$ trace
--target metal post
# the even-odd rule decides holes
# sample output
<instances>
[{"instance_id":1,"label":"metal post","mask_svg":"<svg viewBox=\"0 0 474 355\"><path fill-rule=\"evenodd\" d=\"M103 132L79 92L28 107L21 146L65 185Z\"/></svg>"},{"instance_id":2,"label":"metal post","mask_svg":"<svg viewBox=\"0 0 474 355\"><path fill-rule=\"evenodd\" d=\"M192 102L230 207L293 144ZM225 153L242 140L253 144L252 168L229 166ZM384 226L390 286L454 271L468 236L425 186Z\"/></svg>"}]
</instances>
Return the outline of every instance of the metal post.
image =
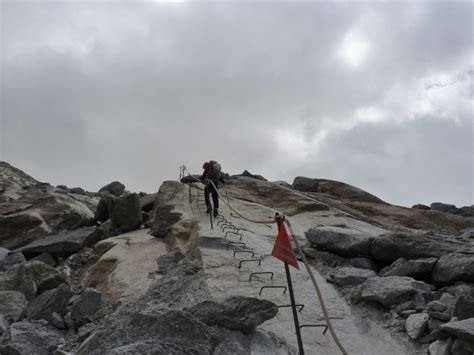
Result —
<instances>
[{"instance_id":1,"label":"metal post","mask_svg":"<svg viewBox=\"0 0 474 355\"><path fill-rule=\"evenodd\" d=\"M300 355L304 355L304 350L301 335L298 317L294 295L292 285L291 277L289 267L287 263L285 263L285 271L286 273L289 292L291 304L295 326L298 345L299 349L299 353Z\"/></svg>"}]
</instances>

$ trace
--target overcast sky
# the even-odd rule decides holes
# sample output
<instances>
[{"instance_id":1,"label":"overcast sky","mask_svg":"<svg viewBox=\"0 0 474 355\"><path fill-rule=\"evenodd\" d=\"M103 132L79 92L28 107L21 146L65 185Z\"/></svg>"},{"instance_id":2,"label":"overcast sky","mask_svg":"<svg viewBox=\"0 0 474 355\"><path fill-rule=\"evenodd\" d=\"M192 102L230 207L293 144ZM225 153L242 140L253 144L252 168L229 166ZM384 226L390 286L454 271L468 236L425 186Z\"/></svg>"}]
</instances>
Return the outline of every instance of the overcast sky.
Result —
<instances>
[{"instance_id":1,"label":"overcast sky","mask_svg":"<svg viewBox=\"0 0 474 355\"><path fill-rule=\"evenodd\" d=\"M402 205L440 201L463 205L473 205L474 178L473 123L473 3L469 1L299 1L231 2L173 1L166 3L154 1L1 1L1 110L0 159L17 166L41 181L82 187L94 191L112 180L120 180L132 191L155 192L163 180L178 179L180 164L185 164L192 173L200 173L204 160L217 159L227 173L236 174L246 169L271 179L292 182L295 176L335 179L363 188L389 202Z\"/></svg>"}]
</instances>

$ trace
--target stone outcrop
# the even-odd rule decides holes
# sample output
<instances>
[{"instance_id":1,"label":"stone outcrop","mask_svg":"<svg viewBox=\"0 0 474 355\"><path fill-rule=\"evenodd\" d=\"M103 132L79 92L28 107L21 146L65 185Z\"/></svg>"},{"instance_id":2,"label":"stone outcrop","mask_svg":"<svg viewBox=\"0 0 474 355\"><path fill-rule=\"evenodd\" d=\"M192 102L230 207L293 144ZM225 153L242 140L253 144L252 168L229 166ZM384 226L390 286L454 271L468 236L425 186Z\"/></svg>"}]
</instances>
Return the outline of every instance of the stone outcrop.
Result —
<instances>
[{"instance_id":1,"label":"stone outcrop","mask_svg":"<svg viewBox=\"0 0 474 355\"><path fill-rule=\"evenodd\" d=\"M114 234L117 235L131 231L140 227L143 222L141 211L140 201L138 195L133 193L133 194L124 195L120 197L112 199L108 209L111 221L111 228Z\"/></svg>"},{"instance_id":2,"label":"stone outcrop","mask_svg":"<svg viewBox=\"0 0 474 355\"><path fill-rule=\"evenodd\" d=\"M102 187L99 191L99 193L102 193L107 192L112 194L116 196L120 196L125 190L125 185L124 185L118 181L114 181Z\"/></svg>"},{"instance_id":3,"label":"stone outcrop","mask_svg":"<svg viewBox=\"0 0 474 355\"><path fill-rule=\"evenodd\" d=\"M370 248L371 238L356 230L345 228L326 226L309 229L305 234L305 236L308 241L319 249L326 250L333 253L347 257L353 257L361 255L370 255Z\"/></svg>"},{"instance_id":4,"label":"stone outcrop","mask_svg":"<svg viewBox=\"0 0 474 355\"><path fill-rule=\"evenodd\" d=\"M254 331L257 326L272 318L278 313L278 309L277 305L270 301L247 297L237 296L224 299L222 302L206 301L184 310L190 313L199 320L211 326L216 325L233 330L241 330L244 334L249 334Z\"/></svg>"}]
</instances>

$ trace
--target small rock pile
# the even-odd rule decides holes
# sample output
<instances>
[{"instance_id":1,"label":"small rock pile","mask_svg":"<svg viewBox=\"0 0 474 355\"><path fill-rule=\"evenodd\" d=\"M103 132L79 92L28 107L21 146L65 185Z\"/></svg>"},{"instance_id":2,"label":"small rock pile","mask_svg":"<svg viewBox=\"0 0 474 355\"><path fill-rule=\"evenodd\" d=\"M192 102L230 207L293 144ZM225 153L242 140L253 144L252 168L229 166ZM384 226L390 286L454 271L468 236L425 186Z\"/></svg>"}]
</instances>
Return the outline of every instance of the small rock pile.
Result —
<instances>
[{"instance_id":1,"label":"small rock pile","mask_svg":"<svg viewBox=\"0 0 474 355\"><path fill-rule=\"evenodd\" d=\"M327 275L327 280L335 284L353 305L378 305L374 309L382 309L390 315L391 320L389 326L395 332L405 332L411 340L422 348L426 346L429 354L465 355L474 353L474 252L472 243L461 242L444 236L437 236L433 233L421 234L391 233L375 237L369 237L358 231L347 228L318 226L307 231L305 235L309 243L304 249L305 254L322 268Z\"/></svg>"}]
</instances>

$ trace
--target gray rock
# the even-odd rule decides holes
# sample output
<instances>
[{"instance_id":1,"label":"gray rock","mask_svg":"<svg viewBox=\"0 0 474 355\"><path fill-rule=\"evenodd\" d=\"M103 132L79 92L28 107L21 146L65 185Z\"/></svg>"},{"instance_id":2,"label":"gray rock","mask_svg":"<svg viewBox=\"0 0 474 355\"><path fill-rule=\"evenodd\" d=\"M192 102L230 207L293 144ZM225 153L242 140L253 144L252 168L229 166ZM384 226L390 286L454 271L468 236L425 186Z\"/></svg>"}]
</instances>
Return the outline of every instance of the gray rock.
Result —
<instances>
[{"instance_id":1,"label":"gray rock","mask_svg":"<svg viewBox=\"0 0 474 355\"><path fill-rule=\"evenodd\" d=\"M429 210L432 209L428 206L423 204L416 204L411 207L413 209Z\"/></svg>"},{"instance_id":2,"label":"gray rock","mask_svg":"<svg viewBox=\"0 0 474 355\"><path fill-rule=\"evenodd\" d=\"M65 322L61 316L55 312L54 311L51 315L50 320L50 324L59 329L66 329L67 326Z\"/></svg>"},{"instance_id":3,"label":"gray rock","mask_svg":"<svg viewBox=\"0 0 474 355\"><path fill-rule=\"evenodd\" d=\"M439 312L443 312L447 310L447 306L443 303L439 301L432 301L427 304L427 309L431 311Z\"/></svg>"},{"instance_id":4,"label":"gray rock","mask_svg":"<svg viewBox=\"0 0 474 355\"><path fill-rule=\"evenodd\" d=\"M145 212L149 212L152 211L157 194L156 193L154 194L147 194L144 196L140 197L140 202L141 210Z\"/></svg>"},{"instance_id":5,"label":"gray rock","mask_svg":"<svg viewBox=\"0 0 474 355\"><path fill-rule=\"evenodd\" d=\"M108 192L116 196L120 196L125 190L125 185L124 185L118 181L114 181L102 187L99 191L99 193Z\"/></svg>"},{"instance_id":6,"label":"gray rock","mask_svg":"<svg viewBox=\"0 0 474 355\"><path fill-rule=\"evenodd\" d=\"M98 228L98 229L102 235L101 238L101 239L105 239L115 236L113 235L111 227L113 226L109 218L108 220L101 224L100 225Z\"/></svg>"},{"instance_id":7,"label":"gray rock","mask_svg":"<svg viewBox=\"0 0 474 355\"><path fill-rule=\"evenodd\" d=\"M441 326L441 329L453 335L463 339L467 341L474 342L474 318L464 319L466 320L455 321L451 321Z\"/></svg>"},{"instance_id":8,"label":"gray rock","mask_svg":"<svg viewBox=\"0 0 474 355\"><path fill-rule=\"evenodd\" d=\"M474 354L474 342L469 342L465 340L460 338L456 338L453 342L450 349L452 355L470 355Z\"/></svg>"},{"instance_id":9,"label":"gray rock","mask_svg":"<svg viewBox=\"0 0 474 355\"><path fill-rule=\"evenodd\" d=\"M430 344L428 348L429 352L429 355L450 355L450 348L453 341L452 338L448 338L444 339L440 339Z\"/></svg>"},{"instance_id":10,"label":"gray rock","mask_svg":"<svg viewBox=\"0 0 474 355\"><path fill-rule=\"evenodd\" d=\"M33 242L21 248L17 249L26 255L34 255L46 252L55 255L67 256L80 250L85 247L91 246L98 241L100 236L96 227L92 226L93 227L85 227L71 231L63 231L59 233L46 236L36 240Z\"/></svg>"},{"instance_id":11,"label":"gray rock","mask_svg":"<svg viewBox=\"0 0 474 355\"><path fill-rule=\"evenodd\" d=\"M416 259L408 260L404 258L400 258L393 263L389 266L381 270L380 273L383 276L407 276L412 277L419 280L425 280L430 279L434 267L437 261L437 258L430 258Z\"/></svg>"},{"instance_id":12,"label":"gray rock","mask_svg":"<svg viewBox=\"0 0 474 355\"><path fill-rule=\"evenodd\" d=\"M379 270L379 266L371 259L364 257L357 257L350 259L350 262L353 267L371 270L378 272Z\"/></svg>"},{"instance_id":13,"label":"gray rock","mask_svg":"<svg viewBox=\"0 0 474 355\"><path fill-rule=\"evenodd\" d=\"M240 330L246 334L250 334L256 327L265 321L273 318L278 312L278 307L272 302L255 298L239 296L225 298L222 302L208 301L203 302L189 308L185 308L185 310L201 321L211 326L216 325L234 330Z\"/></svg>"},{"instance_id":14,"label":"gray rock","mask_svg":"<svg viewBox=\"0 0 474 355\"><path fill-rule=\"evenodd\" d=\"M0 247L0 263L7 257L10 252L10 250L2 247Z\"/></svg>"},{"instance_id":15,"label":"gray rock","mask_svg":"<svg viewBox=\"0 0 474 355\"><path fill-rule=\"evenodd\" d=\"M8 321L3 314L0 314L0 340L1 338L1 337L7 329L9 325L9 323Z\"/></svg>"},{"instance_id":16,"label":"gray rock","mask_svg":"<svg viewBox=\"0 0 474 355\"><path fill-rule=\"evenodd\" d=\"M321 262L328 266L335 268L336 267L344 267L350 265L349 260L345 258L335 254L323 251L320 251L314 248L310 247L304 247L302 250L306 257L310 259L314 259L317 262Z\"/></svg>"},{"instance_id":17,"label":"gray rock","mask_svg":"<svg viewBox=\"0 0 474 355\"><path fill-rule=\"evenodd\" d=\"M33 281L36 285L40 282L46 274L57 273L55 269L50 266L38 261L30 261L26 263L19 265L15 265L6 272L5 274L0 276L0 290L15 290L24 291L25 285L28 281ZM28 285L25 286L29 287Z\"/></svg>"},{"instance_id":18,"label":"gray rock","mask_svg":"<svg viewBox=\"0 0 474 355\"><path fill-rule=\"evenodd\" d=\"M454 241L438 236L401 233L391 233L382 235L374 238L371 244L371 255L376 261L388 264L393 262L399 258L414 259L436 257L440 257L446 254L460 251L461 252L467 249L465 243Z\"/></svg>"},{"instance_id":19,"label":"gray rock","mask_svg":"<svg viewBox=\"0 0 474 355\"><path fill-rule=\"evenodd\" d=\"M16 291L0 291L0 314L9 320L16 321L19 319L23 311L27 306L28 302L24 295L20 292Z\"/></svg>"},{"instance_id":20,"label":"gray rock","mask_svg":"<svg viewBox=\"0 0 474 355\"><path fill-rule=\"evenodd\" d=\"M22 264L26 263L26 260L24 256L21 252L12 252L1 261L0 262L0 271L4 271L16 264Z\"/></svg>"},{"instance_id":21,"label":"gray rock","mask_svg":"<svg viewBox=\"0 0 474 355\"><path fill-rule=\"evenodd\" d=\"M390 307L396 304L400 304L409 300L417 293L426 294L433 290L433 286L426 284L423 282L414 280L413 278L407 277L392 276L388 277L373 277L364 282L361 286L362 291L360 295L361 300L367 301L371 301L379 303L386 307Z\"/></svg>"},{"instance_id":22,"label":"gray rock","mask_svg":"<svg viewBox=\"0 0 474 355\"><path fill-rule=\"evenodd\" d=\"M317 179L313 179L299 176L294 179L292 186L292 188L299 191L308 192L319 192L318 185L319 187L319 183Z\"/></svg>"},{"instance_id":23,"label":"gray rock","mask_svg":"<svg viewBox=\"0 0 474 355\"><path fill-rule=\"evenodd\" d=\"M447 312L440 312L428 310L427 312L429 315L431 317L438 320L445 321L445 322L450 320L452 317L451 313Z\"/></svg>"},{"instance_id":24,"label":"gray rock","mask_svg":"<svg viewBox=\"0 0 474 355\"><path fill-rule=\"evenodd\" d=\"M111 203L111 201L115 198L114 195L108 194L103 194L96 208L96 210L94 216L94 220L102 223L106 221L110 218L109 211L109 207Z\"/></svg>"},{"instance_id":25,"label":"gray rock","mask_svg":"<svg viewBox=\"0 0 474 355\"><path fill-rule=\"evenodd\" d=\"M442 212L451 213L456 213L458 209L457 208L455 205L448 204L437 202L433 203L431 203L431 209L434 210Z\"/></svg>"},{"instance_id":26,"label":"gray rock","mask_svg":"<svg viewBox=\"0 0 474 355\"><path fill-rule=\"evenodd\" d=\"M454 306L453 315L453 317L460 319L458 320L462 320L470 318L474 318L474 299L463 296L462 296L457 299L457 300Z\"/></svg>"},{"instance_id":27,"label":"gray rock","mask_svg":"<svg viewBox=\"0 0 474 355\"><path fill-rule=\"evenodd\" d=\"M255 174L251 174L249 171L245 170L241 175L242 176L251 178L263 181L268 181L267 179L260 175Z\"/></svg>"},{"instance_id":28,"label":"gray rock","mask_svg":"<svg viewBox=\"0 0 474 355\"><path fill-rule=\"evenodd\" d=\"M52 326L46 325L40 321L34 321L32 322L24 320L23 321L14 323L8 328L4 335L3 343L4 345L0 347L0 354L21 354L50 355L58 346L64 344L64 339L62 333Z\"/></svg>"},{"instance_id":29,"label":"gray rock","mask_svg":"<svg viewBox=\"0 0 474 355\"><path fill-rule=\"evenodd\" d=\"M63 284L55 289L46 291L44 292L32 301L25 310L25 312L27 319L44 319L50 322L54 322L51 314L56 313L61 316L65 316L69 299L72 297L73 293L66 284Z\"/></svg>"},{"instance_id":30,"label":"gray rock","mask_svg":"<svg viewBox=\"0 0 474 355\"><path fill-rule=\"evenodd\" d=\"M445 324L445 322L436 319L430 318L428 322L428 327L430 331L440 330L441 325Z\"/></svg>"},{"instance_id":31,"label":"gray rock","mask_svg":"<svg viewBox=\"0 0 474 355\"><path fill-rule=\"evenodd\" d=\"M405 310L400 312L399 315L403 318L407 318L411 315L419 313L418 312L418 311L414 309L408 309L410 310Z\"/></svg>"},{"instance_id":32,"label":"gray rock","mask_svg":"<svg viewBox=\"0 0 474 355\"><path fill-rule=\"evenodd\" d=\"M439 290L442 292L447 293L456 297L463 296L474 298L474 284L473 284L461 282L450 286L444 287Z\"/></svg>"},{"instance_id":33,"label":"gray rock","mask_svg":"<svg viewBox=\"0 0 474 355\"><path fill-rule=\"evenodd\" d=\"M452 284L459 281L468 282L474 282L474 254L451 253L443 256L439 259L433 271L432 279L435 284L440 285Z\"/></svg>"},{"instance_id":34,"label":"gray rock","mask_svg":"<svg viewBox=\"0 0 474 355\"><path fill-rule=\"evenodd\" d=\"M54 289L58 287L65 282L64 276L58 272L54 273L52 273L45 276L38 285L37 288L37 294L39 295L44 292L48 290Z\"/></svg>"},{"instance_id":35,"label":"gray rock","mask_svg":"<svg viewBox=\"0 0 474 355\"><path fill-rule=\"evenodd\" d=\"M409 337L415 340L419 338L427 331L428 325L429 315L425 313L419 313L417 314L413 314L408 317L405 324L407 335L408 333Z\"/></svg>"},{"instance_id":36,"label":"gray rock","mask_svg":"<svg viewBox=\"0 0 474 355\"><path fill-rule=\"evenodd\" d=\"M30 260L35 260L40 261L46 264L54 267L55 265L56 267L57 262L53 256L49 253L48 252L44 252L37 256L36 256Z\"/></svg>"},{"instance_id":37,"label":"gray rock","mask_svg":"<svg viewBox=\"0 0 474 355\"><path fill-rule=\"evenodd\" d=\"M312 244L317 246L319 249L323 248L323 249L336 254L347 257L353 257L361 255L370 255L370 244L371 238L356 230L337 227L322 227L310 228L305 234L306 239Z\"/></svg>"},{"instance_id":38,"label":"gray rock","mask_svg":"<svg viewBox=\"0 0 474 355\"><path fill-rule=\"evenodd\" d=\"M71 318L74 320L78 320L86 316L91 315L98 311L102 306L102 297L101 293L91 288L85 289L77 300L73 305L71 309Z\"/></svg>"},{"instance_id":39,"label":"gray rock","mask_svg":"<svg viewBox=\"0 0 474 355\"><path fill-rule=\"evenodd\" d=\"M375 272L371 270L356 268L344 267L330 272L327 281L334 283L341 287L351 286L355 286L360 284L364 282L369 278L377 276Z\"/></svg>"},{"instance_id":40,"label":"gray rock","mask_svg":"<svg viewBox=\"0 0 474 355\"><path fill-rule=\"evenodd\" d=\"M416 293L411 300L399 304L394 307L393 308L394 311L401 314L401 312L409 310L413 310L416 312L415 313L424 311L426 307L426 302L424 298L421 294L417 293Z\"/></svg>"},{"instance_id":41,"label":"gray rock","mask_svg":"<svg viewBox=\"0 0 474 355\"><path fill-rule=\"evenodd\" d=\"M2 234L0 236L0 242L5 248L13 249L25 244L39 236L47 234L48 232L44 225L45 221L40 215L27 211L4 216L0 215L0 230L2 230Z\"/></svg>"},{"instance_id":42,"label":"gray rock","mask_svg":"<svg viewBox=\"0 0 474 355\"><path fill-rule=\"evenodd\" d=\"M142 218L139 198L137 194L128 194L119 198L113 199L109 207L109 213L112 225L111 228L114 234L121 234L139 228L143 222Z\"/></svg>"},{"instance_id":43,"label":"gray rock","mask_svg":"<svg viewBox=\"0 0 474 355\"><path fill-rule=\"evenodd\" d=\"M36 283L32 280L30 279L26 279L14 290L21 292L25 297L28 301L30 301L34 299L37 295L37 287Z\"/></svg>"}]
</instances>

